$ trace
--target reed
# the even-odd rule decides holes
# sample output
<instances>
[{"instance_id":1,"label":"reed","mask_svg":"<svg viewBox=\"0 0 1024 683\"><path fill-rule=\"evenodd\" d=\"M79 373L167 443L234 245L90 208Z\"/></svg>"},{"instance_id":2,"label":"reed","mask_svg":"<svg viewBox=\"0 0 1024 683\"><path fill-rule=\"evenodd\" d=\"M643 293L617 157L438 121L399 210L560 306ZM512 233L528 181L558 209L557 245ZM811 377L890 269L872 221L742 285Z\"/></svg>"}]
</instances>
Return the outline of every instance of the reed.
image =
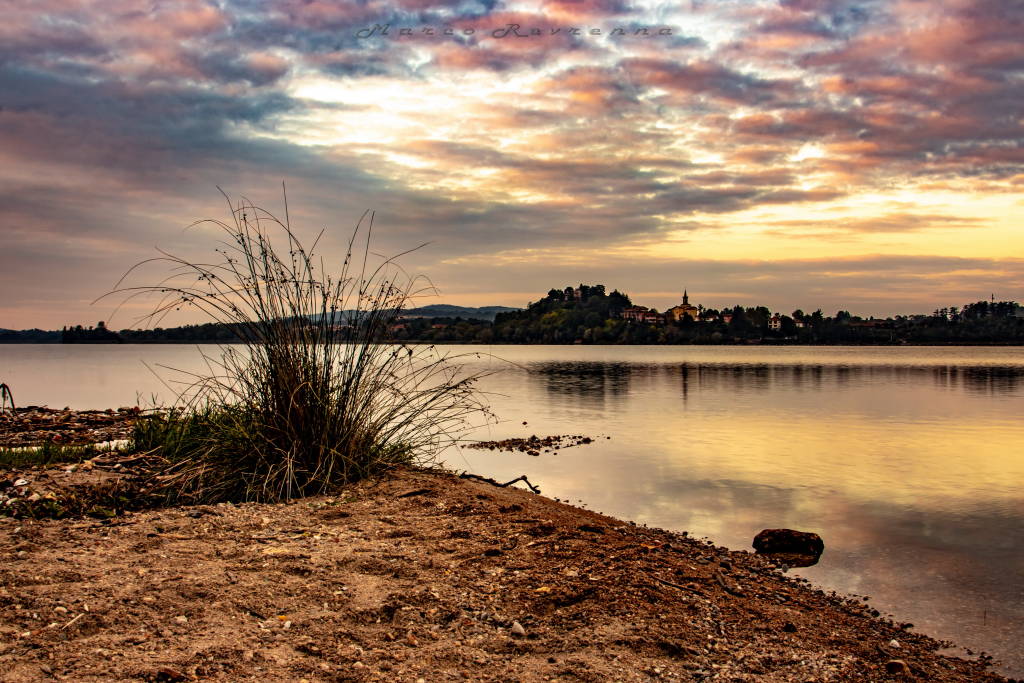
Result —
<instances>
[{"instance_id":1,"label":"reed","mask_svg":"<svg viewBox=\"0 0 1024 683\"><path fill-rule=\"evenodd\" d=\"M286 194L283 220L247 201L229 205L231 221L205 220L192 225L211 224L224 234L211 263L193 262L166 252L133 267L111 293L128 299L155 294L158 302L145 320L155 325L173 310L191 307L231 331L244 343L221 346L219 356L205 356L208 372L190 376L171 410L136 424L134 448L161 456L168 464L160 476L158 489L174 502L211 502L227 500L280 501L317 494L401 464L427 465L480 420L491 420L491 413L475 387L482 374L465 372L460 359L480 354L444 354L434 347L388 343L389 328L413 299L435 291L426 278L409 276L397 265L397 257L379 258L370 255L373 213L365 214L351 234L342 263L332 272L314 253L322 232L307 250L290 223ZM169 266L172 275L154 285L126 286L144 265Z\"/></svg>"},{"instance_id":2,"label":"reed","mask_svg":"<svg viewBox=\"0 0 1024 683\"><path fill-rule=\"evenodd\" d=\"M0 413L8 412L13 415L16 411L13 395L9 386L5 383L0 383Z\"/></svg>"}]
</instances>

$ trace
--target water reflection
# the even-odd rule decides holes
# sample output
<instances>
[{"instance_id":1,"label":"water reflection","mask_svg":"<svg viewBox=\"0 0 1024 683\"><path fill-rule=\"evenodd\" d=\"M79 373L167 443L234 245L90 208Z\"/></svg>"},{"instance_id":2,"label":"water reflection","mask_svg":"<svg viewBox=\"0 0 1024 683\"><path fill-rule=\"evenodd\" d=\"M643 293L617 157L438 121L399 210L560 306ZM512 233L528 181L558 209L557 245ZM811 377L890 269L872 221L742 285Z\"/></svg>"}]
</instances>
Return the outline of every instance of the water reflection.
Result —
<instances>
[{"instance_id":1,"label":"water reflection","mask_svg":"<svg viewBox=\"0 0 1024 683\"><path fill-rule=\"evenodd\" d=\"M604 361L536 362L527 366L533 375L540 378L546 390L553 395L571 395L600 400L624 396L629 393L633 379L676 378L685 398L691 390L723 389L728 391L765 392L780 387L822 391L861 385L893 383L903 385L918 383L931 379L934 386L953 391L992 395L1011 395L1019 392L1024 375L1024 366L995 366L961 367L953 365L940 366L866 365L831 365L819 364L797 365L683 363L679 364L631 363Z\"/></svg>"},{"instance_id":2,"label":"water reflection","mask_svg":"<svg viewBox=\"0 0 1024 683\"><path fill-rule=\"evenodd\" d=\"M644 368L630 364L616 363L554 362L529 365L532 376L538 379L547 393L555 400L569 396L590 401L600 401L603 406L605 401L624 397L629 393L632 376L637 373L650 372L653 368Z\"/></svg>"}]
</instances>

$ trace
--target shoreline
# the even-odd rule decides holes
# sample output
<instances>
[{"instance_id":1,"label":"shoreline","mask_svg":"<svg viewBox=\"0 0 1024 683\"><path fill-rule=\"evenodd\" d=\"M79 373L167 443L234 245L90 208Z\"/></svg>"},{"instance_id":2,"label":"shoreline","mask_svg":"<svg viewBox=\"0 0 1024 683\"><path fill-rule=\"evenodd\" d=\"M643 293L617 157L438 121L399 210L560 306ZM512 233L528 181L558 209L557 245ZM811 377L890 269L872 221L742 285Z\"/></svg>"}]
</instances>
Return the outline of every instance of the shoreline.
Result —
<instances>
[{"instance_id":1,"label":"shoreline","mask_svg":"<svg viewBox=\"0 0 1024 683\"><path fill-rule=\"evenodd\" d=\"M588 342L583 343L567 342L562 343L540 342L486 342L451 340L441 341L428 339L410 340L381 340L381 344L398 344L447 346L584 346L619 347L637 346L680 347L696 346L705 347L749 347L753 346L821 348L844 347L858 348L863 347L895 348L906 347L965 347L969 348L1008 347L1023 347L1024 342L979 342L967 343L955 341L923 342L863 343L805 343L769 340L757 340L737 342L702 342L649 344L598 343ZM0 341L0 345L23 346L125 346L206 345L227 346L244 345L248 342L233 340L199 340L103 342L82 342L66 343L58 341L44 342Z\"/></svg>"},{"instance_id":2,"label":"shoreline","mask_svg":"<svg viewBox=\"0 0 1024 683\"><path fill-rule=\"evenodd\" d=\"M1009 681L986 670L987 659L966 660L935 653L945 644L879 617L864 601L811 588L805 580L785 575L768 557L720 548L685 534L645 528L514 488L503 488L433 470L406 469L346 488L337 495L279 504L243 504L149 509L100 521L86 518L54 520L2 519L0 537L11 556L4 573L1 660L8 680L342 680L650 680L871 681L888 680Z\"/></svg>"}]
</instances>

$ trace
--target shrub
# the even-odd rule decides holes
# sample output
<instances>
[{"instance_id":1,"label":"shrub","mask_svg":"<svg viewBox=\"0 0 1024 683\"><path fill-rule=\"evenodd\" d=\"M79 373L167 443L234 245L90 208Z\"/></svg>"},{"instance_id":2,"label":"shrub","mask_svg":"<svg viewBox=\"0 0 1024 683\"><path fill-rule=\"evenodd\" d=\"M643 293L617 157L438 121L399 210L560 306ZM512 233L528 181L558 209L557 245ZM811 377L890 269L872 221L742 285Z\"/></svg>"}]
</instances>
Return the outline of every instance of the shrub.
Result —
<instances>
[{"instance_id":1,"label":"shrub","mask_svg":"<svg viewBox=\"0 0 1024 683\"><path fill-rule=\"evenodd\" d=\"M286 196L284 221L246 201L231 209L231 222L204 220L225 233L212 264L193 262L165 252L130 269L127 278L143 265L160 264L173 268L172 276L158 285L124 286L125 278L113 290L128 299L147 294L159 295L159 301L146 319L153 325L173 310L191 306L236 335L243 344L221 346L220 358L206 357L208 373L192 377L173 408L164 415L137 423L135 447L162 456L169 464L158 486L171 499L196 502L231 500L277 501L317 494L402 463L427 464L444 448L458 439L475 419L491 416L473 386L480 375L463 372L457 355L441 354L435 347L388 344L388 329L413 298L434 291L428 280L407 276L392 257L378 259L370 255L373 213L364 214L351 235L344 260L334 275L299 240L289 221Z\"/></svg>"}]
</instances>

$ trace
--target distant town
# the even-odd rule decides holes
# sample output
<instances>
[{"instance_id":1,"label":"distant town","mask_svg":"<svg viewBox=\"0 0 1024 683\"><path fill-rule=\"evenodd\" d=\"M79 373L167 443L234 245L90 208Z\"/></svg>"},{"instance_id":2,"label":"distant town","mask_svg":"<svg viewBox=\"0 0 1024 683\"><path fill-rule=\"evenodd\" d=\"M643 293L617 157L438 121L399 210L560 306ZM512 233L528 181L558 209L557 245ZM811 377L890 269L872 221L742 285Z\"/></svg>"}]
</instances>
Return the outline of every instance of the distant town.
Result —
<instances>
[{"instance_id":1,"label":"distant town","mask_svg":"<svg viewBox=\"0 0 1024 683\"><path fill-rule=\"evenodd\" d=\"M522 309L498 306L478 308L435 305L399 311L375 333L382 341L448 343L521 344L934 344L1024 344L1024 307L1013 301L984 300L935 310L931 313L864 318L843 310L831 315L797 309L787 314L761 306L716 309L693 303L684 287L679 303L663 311L634 304L628 295L617 290L608 292L603 284L581 285L550 289L546 295ZM164 328L112 330L101 322L91 326L73 325L58 331L0 329L0 343L229 343L241 340L239 330L213 323ZM358 324L357 311L340 314L334 328L341 332Z\"/></svg>"}]
</instances>

